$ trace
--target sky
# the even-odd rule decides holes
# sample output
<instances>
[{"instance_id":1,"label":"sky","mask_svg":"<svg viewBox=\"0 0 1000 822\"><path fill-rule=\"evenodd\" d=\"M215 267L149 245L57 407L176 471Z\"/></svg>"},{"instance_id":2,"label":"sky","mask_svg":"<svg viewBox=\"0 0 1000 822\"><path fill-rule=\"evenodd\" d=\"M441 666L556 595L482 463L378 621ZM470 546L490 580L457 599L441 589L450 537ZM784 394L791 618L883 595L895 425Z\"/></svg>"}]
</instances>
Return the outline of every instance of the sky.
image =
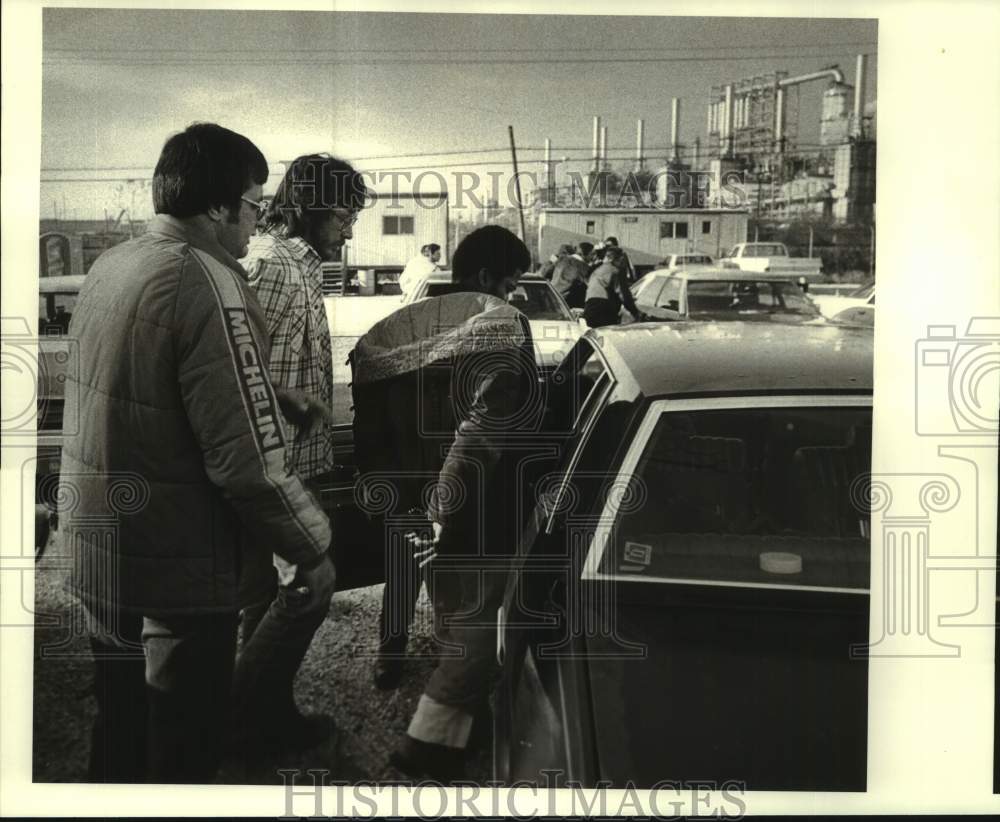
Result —
<instances>
[{"instance_id":1,"label":"sky","mask_svg":"<svg viewBox=\"0 0 1000 822\"><path fill-rule=\"evenodd\" d=\"M541 175L544 139L551 139L560 182L566 169L588 169L594 114L607 126L611 166L625 165L635 157L637 118L644 118L646 153L654 165L663 159L669 139L671 97L681 98L681 143L705 138L707 105L712 86L780 70L796 75L838 64L852 84L857 53L869 53L866 100L875 100L877 24L875 20L251 11L186 11L47 8L43 20L42 216L94 217L134 205L138 219L148 215L148 191L121 179L148 179L165 137L195 121L215 121L249 136L273 165L266 193L278 185L282 161L312 151L330 151L371 172L395 170L414 179L424 170L443 175L453 198L462 185L484 196L493 185L487 172L503 173L497 190L503 203L510 173L509 125L514 127L520 169ZM799 87L799 143L816 144L823 82ZM422 191L438 190L441 178L430 172L421 179ZM482 186L454 176L461 171L477 174Z\"/></svg>"}]
</instances>

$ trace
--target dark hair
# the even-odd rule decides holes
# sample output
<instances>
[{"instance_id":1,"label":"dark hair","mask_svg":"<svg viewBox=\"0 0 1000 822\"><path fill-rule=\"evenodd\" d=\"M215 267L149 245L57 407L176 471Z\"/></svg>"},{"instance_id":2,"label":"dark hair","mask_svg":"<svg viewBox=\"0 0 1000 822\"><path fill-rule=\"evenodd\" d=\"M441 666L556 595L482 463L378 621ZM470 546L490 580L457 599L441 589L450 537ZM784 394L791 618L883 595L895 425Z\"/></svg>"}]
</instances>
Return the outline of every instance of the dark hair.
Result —
<instances>
[{"instance_id":1,"label":"dark hair","mask_svg":"<svg viewBox=\"0 0 1000 822\"><path fill-rule=\"evenodd\" d=\"M264 216L262 222L265 228L285 225L289 236L301 235L300 215L308 220L314 215L326 213L335 208L358 210L365 207L368 190L360 173L345 161L325 153L300 156L292 161L276 191Z\"/></svg>"},{"instance_id":2,"label":"dark hair","mask_svg":"<svg viewBox=\"0 0 1000 822\"><path fill-rule=\"evenodd\" d=\"M605 240L605 245L611 245L615 247L619 245L617 237L613 236L608 236Z\"/></svg>"},{"instance_id":3,"label":"dark hair","mask_svg":"<svg viewBox=\"0 0 1000 822\"><path fill-rule=\"evenodd\" d=\"M440 250L441 246L435 243L431 243L426 245L422 248L422 252L424 249L432 254Z\"/></svg>"},{"instance_id":4,"label":"dark hair","mask_svg":"<svg viewBox=\"0 0 1000 822\"><path fill-rule=\"evenodd\" d=\"M518 269L523 272L528 271L531 265L531 257L525 244L514 234L505 228L497 225L487 225L474 230L461 241L452 256L452 278L454 283L464 283L473 280L481 269L487 269L491 281L498 281Z\"/></svg>"},{"instance_id":5,"label":"dark hair","mask_svg":"<svg viewBox=\"0 0 1000 822\"><path fill-rule=\"evenodd\" d=\"M604 259L616 260L624 258L624 252L619 246L606 246L604 250Z\"/></svg>"},{"instance_id":6,"label":"dark hair","mask_svg":"<svg viewBox=\"0 0 1000 822\"><path fill-rule=\"evenodd\" d=\"M593 252L594 245L585 241L579 242L579 250L583 256L586 256Z\"/></svg>"},{"instance_id":7,"label":"dark hair","mask_svg":"<svg viewBox=\"0 0 1000 822\"><path fill-rule=\"evenodd\" d=\"M245 136L213 123L194 123L183 131L170 137L164 145L154 171L152 183L152 194L155 213L185 218L205 213L212 207L226 207L238 213L241 195L255 184L263 185L268 177L268 163L258 148Z\"/></svg>"}]
</instances>

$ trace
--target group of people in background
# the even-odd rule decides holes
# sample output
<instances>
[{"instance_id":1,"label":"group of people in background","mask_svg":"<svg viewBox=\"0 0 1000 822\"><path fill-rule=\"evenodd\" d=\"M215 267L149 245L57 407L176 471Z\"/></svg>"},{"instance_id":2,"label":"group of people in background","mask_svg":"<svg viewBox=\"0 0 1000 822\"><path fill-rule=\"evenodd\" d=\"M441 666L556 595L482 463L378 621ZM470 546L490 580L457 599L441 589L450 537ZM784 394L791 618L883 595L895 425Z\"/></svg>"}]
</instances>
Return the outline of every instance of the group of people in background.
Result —
<instances>
[{"instance_id":1,"label":"group of people in background","mask_svg":"<svg viewBox=\"0 0 1000 822\"><path fill-rule=\"evenodd\" d=\"M555 254L541 266L539 273L548 279L571 308L582 308L585 321L593 328L619 324L622 306L637 320L644 319L636 307L630 288L637 280L635 270L627 254L620 246L616 237L610 236L597 246L587 242L581 242L578 247L568 244L561 245Z\"/></svg>"},{"instance_id":2,"label":"group of people in background","mask_svg":"<svg viewBox=\"0 0 1000 822\"><path fill-rule=\"evenodd\" d=\"M333 731L328 720L301 714L293 697L293 679L328 610L337 583L331 548L337 538L318 492L334 468L330 331L323 302L321 265L336 258L367 200L363 178L349 163L324 153L295 158L270 201L262 199L268 161L249 138L212 123L198 123L167 139L151 180L155 216L145 234L103 253L85 279L69 329L79 348L79 369L66 385L66 412L80 423L63 441L63 477L75 485L75 511L62 519L75 555L70 585L84 607L96 671L94 689L98 707L90 754L90 782L202 783L213 781L228 743L240 753L312 748ZM388 576L375 684L384 689L399 686L407 631L388 632L388 624L409 621L421 579L428 584L441 641L463 650L441 659L391 760L405 775L459 779L478 727L489 727L489 696L496 667L494 619L524 505L515 498L520 457L505 446L506 438L536 431L541 414L530 324L506 299L532 262L523 242L506 229L488 224L465 237L452 255L453 293L403 306L363 336L352 353L355 449L362 489L368 472L389 480L413 527L402 563L386 563ZM142 503L118 510L116 487L128 482ZM436 267L441 248L428 244L422 252L424 274ZM115 516L115 539L107 540L91 522ZM606 261L588 276L593 284L617 258L605 252ZM498 349L520 368L493 368Z\"/></svg>"}]
</instances>

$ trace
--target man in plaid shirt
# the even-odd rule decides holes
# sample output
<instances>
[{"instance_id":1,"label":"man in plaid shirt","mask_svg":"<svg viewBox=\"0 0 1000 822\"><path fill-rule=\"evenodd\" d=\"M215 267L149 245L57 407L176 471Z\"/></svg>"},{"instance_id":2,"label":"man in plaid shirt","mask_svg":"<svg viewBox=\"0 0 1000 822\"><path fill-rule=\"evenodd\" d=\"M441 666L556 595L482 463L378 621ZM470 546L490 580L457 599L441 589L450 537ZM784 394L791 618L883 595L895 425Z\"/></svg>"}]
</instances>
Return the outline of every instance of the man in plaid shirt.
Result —
<instances>
[{"instance_id":1,"label":"man in plaid shirt","mask_svg":"<svg viewBox=\"0 0 1000 822\"><path fill-rule=\"evenodd\" d=\"M322 293L321 263L335 260L365 203L367 190L360 174L345 162L325 154L304 155L293 161L269 205L261 204L261 232L250 241L248 255L241 261L265 314L271 344L270 373L274 385L282 391L287 438L287 464L318 497L318 480L333 469L332 411L333 393L331 342ZM329 732L322 722L302 716L294 705L293 680L313 636L329 611L329 598L310 597L297 569L274 554L277 587L273 601L243 611L243 646L234 677L236 728L243 732L242 744L270 749L312 746Z\"/></svg>"}]
</instances>

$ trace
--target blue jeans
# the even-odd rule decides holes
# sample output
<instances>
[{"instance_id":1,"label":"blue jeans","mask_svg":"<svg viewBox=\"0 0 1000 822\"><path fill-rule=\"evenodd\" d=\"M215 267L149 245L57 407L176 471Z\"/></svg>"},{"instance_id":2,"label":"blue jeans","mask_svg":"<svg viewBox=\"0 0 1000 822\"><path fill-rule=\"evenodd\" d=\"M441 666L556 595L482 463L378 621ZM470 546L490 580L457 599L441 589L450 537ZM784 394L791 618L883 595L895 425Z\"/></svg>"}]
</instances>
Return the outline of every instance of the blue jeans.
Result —
<instances>
[{"instance_id":1,"label":"blue jeans","mask_svg":"<svg viewBox=\"0 0 1000 822\"><path fill-rule=\"evenodd\" d=\"M99 707L92 734L87 781L103 783L175 783L202 784L212 781L221 761L230 697L230 686L236 647L237 618L235 613L154 618L118 612L111 617L105 608L87 608L95 667L94 693Z\"/></svg>"},{"instance_id":2,"label":"blue jeans","mask_svg":"<svg viewBox=\"0 0 1000 822\"><path fill-rule=\"evenodd\" d=\"M315 634L329 612L330 597L299 592L301 582L297 571L295 577L285 584L279 584L276 576L273 601L244 609L242 620L242 647L236 663L233 679L233 712L237 728L265 732L297 713L293 695L294 679Z\"/></svg>"}]
</instances>

